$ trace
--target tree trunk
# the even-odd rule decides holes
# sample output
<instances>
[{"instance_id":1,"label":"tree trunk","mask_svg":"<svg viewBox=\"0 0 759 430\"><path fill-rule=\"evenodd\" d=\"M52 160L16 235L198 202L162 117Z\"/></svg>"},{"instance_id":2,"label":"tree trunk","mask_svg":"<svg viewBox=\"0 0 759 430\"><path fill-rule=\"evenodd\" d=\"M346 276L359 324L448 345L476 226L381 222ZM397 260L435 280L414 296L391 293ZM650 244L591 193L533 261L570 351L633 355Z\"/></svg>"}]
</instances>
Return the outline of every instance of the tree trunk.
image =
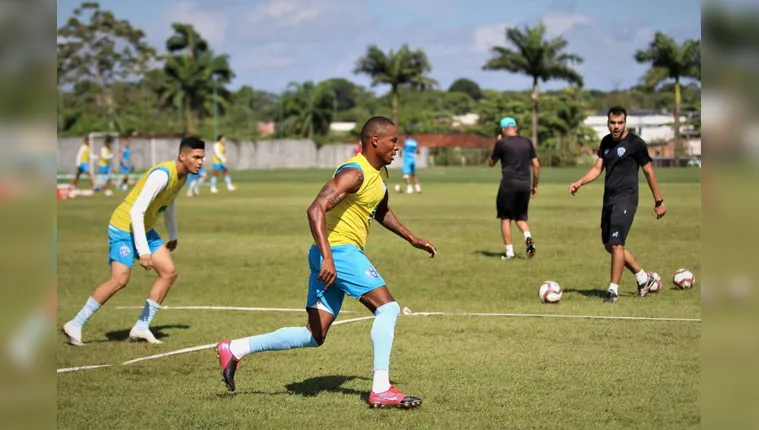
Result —
<instances>
[{"instance_id":1,"label":"tree trunk","mask_svg":"<svg viewBox=\"0 0 759 430\"><path fill-rule=\"evenodd\" d=\"M532 103L532 140L534 145L537 146L538 144L538 101L539 93L538 78L533 76L533 90L531 95Z\"/></svg>"},{"instance_id":2,"label":"tree trunk","mask_svg":"<svg viewBox=\"0 0 759 430\"><path fill-rule=\"evenodd\" d=\"M397 86L393 86L391 90L392 113L393 117L392 119L394 124L398 126L399 103L399 95Z\"/></svg>"},{"instance_id":3,"label":"tree trunk","mask_svg":"<svg viewBox=\"0 0 759 430\"><path fill-rule=\"evenodd\" d=\"M193 118L193 112L192 112L190 96L189 94L185 94L184 106L185 116L185 130L186 134L194 134L195 128Z\"/></svg>"},{"instance_id":4,"label":"tree trunk","mask_svg":"<svg viewBox=\"0 0 759 430\"><path fill-rule=\"evenodd\" d=\"M679 167L679 159L682 152L682 145L680 137L680 111L681 95L679 78L675 78L675 84L674 89L675 93L674 114L674 132L675 136L674 141L674 148L675 152L674 155L675 165Z\"/></svg>"}]
</instances>

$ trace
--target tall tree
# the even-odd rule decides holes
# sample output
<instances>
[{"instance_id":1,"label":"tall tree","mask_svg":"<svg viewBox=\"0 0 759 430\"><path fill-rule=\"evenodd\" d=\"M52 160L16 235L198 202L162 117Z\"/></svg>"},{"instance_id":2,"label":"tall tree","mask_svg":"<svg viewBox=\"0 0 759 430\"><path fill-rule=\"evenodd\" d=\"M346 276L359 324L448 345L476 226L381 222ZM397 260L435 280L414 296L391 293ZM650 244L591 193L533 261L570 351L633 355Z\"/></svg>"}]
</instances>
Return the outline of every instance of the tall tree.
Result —
<instances>
[{"instance_id":1,"label":"tall tree","mask_svg":"<svg viewBox=\"0 0 759 430\"><path fill-rule=\"evenodd\" d=\"M117 19L112 12L100 9L99 2L85 2L73 11L73 15L58 31L57 57L58 61L58 85L64 85L89 80L95 84L95 103L108 118L109 127L113 129L116 110L112 97L111 88L114 82L118 80L139 79L148 69L148 65L156 56L155 50L146 42L144 32L135 28L126 20Z\"/></svg>"},{"instance_id":2,"label":"tall tree","mask_svg":"<svg viewBox=\"0 0 759 430\"><path fill-rule=\"evenodd\" d=\"M322 82L316 85L311 81L307 81L301 84L294 82L290 83L281 101L284 120L282 126L287 134L295 134L313 139L314 134L327 135L335 111L336 99L332 85L328 82Z\"/></svg>"},{"instance_id":3,"label":"tall tree","mask_svg":"<svg viewBox=\"0 0 759 430\"><path fill-rule=\"evenodd\" d=\"M640 63L650 63L651 67L643 77L644 84L648 89L653 89L670 80L674 81L674 109L675 159L678 160L682 149L680 129L681 94L681 79L685 78L700 79L701 57L700 40L686 40L680 45L671 37L660 32L657 32L647 48L636 53L634 58Z\"/></svg>"},{"instance_id":4,"label":"tall tree","mask_svg":"<svg viewBox=\"0 0 759 430\"><path fill-rule=\"evenodd\" d=\"M475 82L469 79L465 78L459 78L451 84L447 92L462 92L467 94L476 101L482 99L483 95L482 91L479 85Z\"/></svg>"},{"instance_id":5,"label":"tall tree","mask_svg":"<svg viewBox=\"0 0 759 430\"><path fill-rule=\"evenodd\" d=\"M366 74L372 77L372 87L383 83L391 86L390 92L392 108L393 122L398 124L399 97L399 87L405 86L422 89L430 88L437 85L436 81L426 74L431 71L431 66L424 51L419 49L413 51L405 44L397 51L391 50L386 54L375 45L370 45L365 56L361 57L357 62L354 73L359 74Z\"/></svg>"},{"instance_id":6,"label":"tall tree","mask_svg":"<svg viewBox=\"0 0 759 430\"><path fill-rule=\"evenodd\" d=\"M562 80L579 86L583 86L583 78L572 68L572 64L581 64L583 59L577 55L564 52L568 43L563 37L557 37L550 40L545 39L546 28L543 22L534 27L525 26L524 31L517 28L507 28L505 32L506 40L512 44L514 49L498 46L492 47L492 58L483 66L483 70L503 70L513 73L519 73L532 77L532 140L537 146L538 142L538 117L539 81L546 82L550 80Z\"/></svg>"},{"instance_id":7,"label":"tall tree","mask_svg":"<svg viewBox=\"0 0 759 430\"><path fill-rule=\"evenodd\" d=\"M224 87L235 75L229 64L229 57L225 54L216 56L202 37L191 24L175 23L171 25L175 32L167 41L166 47L169 52L164 68L166 79L160 91L160 97L163 102L180 108L183 113L185 121L185 132L191 134L196 133L196 112L206 113L213 109L213 105L225 107L231 98L231 94Z\"/></svg>"}]
</instances>

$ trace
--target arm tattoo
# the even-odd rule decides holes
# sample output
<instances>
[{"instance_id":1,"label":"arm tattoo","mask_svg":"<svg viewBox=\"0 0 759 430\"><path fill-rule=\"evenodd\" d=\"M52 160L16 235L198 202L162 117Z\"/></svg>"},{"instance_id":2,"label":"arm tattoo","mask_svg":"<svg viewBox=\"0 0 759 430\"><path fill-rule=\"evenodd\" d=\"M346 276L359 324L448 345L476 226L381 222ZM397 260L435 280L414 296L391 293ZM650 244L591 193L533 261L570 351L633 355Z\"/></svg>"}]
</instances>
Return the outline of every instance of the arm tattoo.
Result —
<instances>
[{"instance_id":1,"label":"arm tattoo","mask_svg":"<svg viewBox=\"0 0 759 430\"><path fill-rule=\"evenodd\" d=\"M326 199L328 203L327 210L334 208L337 204L345 198L346 194L344 193L336 194L336 189L326 184L319 193L318 198L322 199Z\"/></svg>"}]
</instances>

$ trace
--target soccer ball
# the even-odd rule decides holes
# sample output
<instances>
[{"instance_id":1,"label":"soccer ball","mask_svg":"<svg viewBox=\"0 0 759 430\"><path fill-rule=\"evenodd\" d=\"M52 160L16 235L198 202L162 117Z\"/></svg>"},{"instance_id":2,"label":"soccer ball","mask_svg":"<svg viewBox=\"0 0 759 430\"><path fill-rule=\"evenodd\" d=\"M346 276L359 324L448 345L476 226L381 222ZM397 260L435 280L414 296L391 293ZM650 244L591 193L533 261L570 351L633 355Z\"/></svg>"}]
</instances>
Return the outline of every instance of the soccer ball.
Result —
<instances>
[{"instance_id":1,"label":"soccer ball","mask_svg":"<svg viewBox=\"0 0 759 430\"><path fill-rule=\"evenodd\" d=\"M400 184L396 184L394 188L396 192L400 193L402 190L402 188Z\"/></svg>"},{"instance_id":2,"label":"soccer ball","mask_svg":"<svg viewBox=\"0 0 759 430\"><path fill-rule=\"evenodd\" d=\"M553 281L546 281L539 287L539 297L542 303L556 303L560 301L563 294L563 290L559 284Z\"/></svg>"},{"instance_id":3,"label":"soccer ball","mask_svg":"<svg viewBox=\"0 0 759 430\"><path fill-rule=\"evenodd\" d=\"M662 283L662 282L661 278L659 274L655 272L648 272L648 275L654 278L654 284L650 286L649 291L651 293L658 293L661 287Z\"/></svg>"},{"instance_id":4,"label":"soccer ball","mask_svg":"<svg viewBox=\"0 0 759 430\"><path fill-rule=\"evenodd\" d=\"M694 285L695 281L695 275L691 271L687 269L681 268L674 273L673 280L673 284L679 289L689 289Z\"/></svg>"}]
</instances>

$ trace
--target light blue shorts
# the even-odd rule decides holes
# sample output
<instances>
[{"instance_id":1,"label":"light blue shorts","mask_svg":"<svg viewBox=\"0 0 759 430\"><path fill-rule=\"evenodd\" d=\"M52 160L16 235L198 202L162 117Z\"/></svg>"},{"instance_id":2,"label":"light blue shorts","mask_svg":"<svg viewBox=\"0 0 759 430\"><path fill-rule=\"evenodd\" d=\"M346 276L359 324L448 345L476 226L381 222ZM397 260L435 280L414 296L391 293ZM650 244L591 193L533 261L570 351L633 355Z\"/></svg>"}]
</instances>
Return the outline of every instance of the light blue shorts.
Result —
<instances>
[{"instance_id":1,"label":"light blue shorts","mask_svg":"<svg viewBox=\"0 0 759 430\"><path fill-rule=\"evenodd\" d=\"M99 166L98 171L99 174L104 175L109 175L111 172L111 167L109 166Z\"/></svg>"},{"instance_id":2,"label":"light blue shorts","mask_svg":"<svg viewBox=\"0 0 759 430\"><path fill-rule=\"evenodd\" d=\"M78 167L78 171L82 173L88 173L89 171L89 167L88 163L80 163Z\"/></svg>"},{"instance_id":3,"label":"light blue shorts","mask_svg":"<svg viewBox=\"0 0 759 430\"><path fill-rule=\"evenodd\" d=\"M226 169L227 169L227 165L223 163L213 163L213 170L217 170L222 171Z\"/></svg>"},{"instance_id":4,"label":"light blue shorts","mask_svg":"<svg viewBox=\"0 0 759 430\"><path fill-rule=\"evenodd\" d=\"M109 234L109 266L114 260L130 268L133 267L134 260L139 258L139 256L134 241L133 233L121 230L109 224L108 232ZM163 245L163 241L158 233L153 228L146 233L149 249L152 254Z\"/></svg>"},{"instance_id":5,"label":"light blue shorts","mask_svg":"<svg viewBox=\"0 0 759 430\"><path fill-rule=\"evenodd\" d=\"M309 278L309 287L306 308L315 307L320 302L319 308L325 309L337 317L341 308L345 294L356 299L386 284L384 280L361 250L353 245L346 245L332 246L332 250L337 276L332 285L325 291L325 282L317 280L323 258L317 246L313 244L309 251L308 259L311 272Z\"/></svg>"},{"instance_id":6,"label":"light blue shorts","mask_svg":"<svg viewBox=\"0 0 759 430\"><path fill-rule=\"evenodd\" d=\"M126 174L131 173L131 167L123 164L120 164L120 172Z\"/></svg>"},{"instance_id":7,"label":"light blue shorts","mask_svg":"<svg viewBox=\"0 0 759 430\"><path fill-rule=\"evenodd\" d=\"M416 172L415 164L415 160L411 160L413 161L404 161L403 163L402 170L402 174L405 175L415 174Z\"/></svg>"}]
</instances>

